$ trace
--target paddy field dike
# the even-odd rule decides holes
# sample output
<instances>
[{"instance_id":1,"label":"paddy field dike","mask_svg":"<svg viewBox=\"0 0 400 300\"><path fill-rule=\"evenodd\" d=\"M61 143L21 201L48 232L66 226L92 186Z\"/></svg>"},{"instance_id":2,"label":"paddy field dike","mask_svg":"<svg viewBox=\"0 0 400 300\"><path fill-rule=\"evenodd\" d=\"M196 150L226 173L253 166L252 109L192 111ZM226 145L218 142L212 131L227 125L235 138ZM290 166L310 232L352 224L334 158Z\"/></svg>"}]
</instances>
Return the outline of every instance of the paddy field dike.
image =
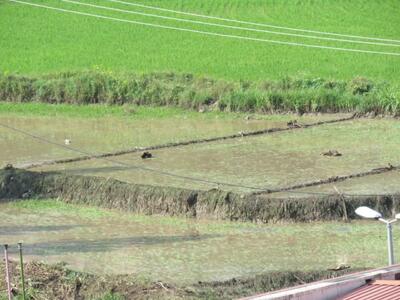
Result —
<instances>
[{"instance_id":1,"label":"paddy field dike","mask_svg":"<svg viewBox=\"0 0 400 300\"><path fill-rule=\"evenodd\" d=\"M378 210L388 217L400 211L400 84L400 9L396 1L272 1L148 1L92 0L0 0L0 242L10 244L11 265L16 297L22 296L16 242L24 242L27 293L30 299L226 299L237 298L384 265L386 261L385 229L375 222L358 219L354 211L363 204ZM0 299L5 299L5 282L0 279ZM394 227L395 248L399 248L398 229Z\"/></svg>"}]
</instances>

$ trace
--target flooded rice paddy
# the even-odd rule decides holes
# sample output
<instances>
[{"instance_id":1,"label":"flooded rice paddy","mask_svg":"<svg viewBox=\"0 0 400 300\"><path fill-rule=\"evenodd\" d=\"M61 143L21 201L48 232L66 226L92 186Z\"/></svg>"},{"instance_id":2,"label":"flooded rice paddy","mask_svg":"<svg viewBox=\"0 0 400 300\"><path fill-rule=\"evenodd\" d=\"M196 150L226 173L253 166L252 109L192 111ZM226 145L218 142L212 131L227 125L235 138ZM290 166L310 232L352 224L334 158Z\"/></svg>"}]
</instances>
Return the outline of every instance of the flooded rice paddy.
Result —
<instances>
[{"instance_id":1,"label":"flooded rice paddy","mask_svg":"<svg viewBox=\"0 0 400 300\"><path fill-rule=\"evenodd\" d=\"M139 153L128 154L112 158L123 165L113 162L98 160L93 160L75 163L38 168L37 170L61 170L69 173L110 177L129 182L154 185L172 186L202 189L208 189L218 187L214 184L206 184L187 179L177 178L163 174L159 174L138 169L144 167L162 171L168 171L177 175L231 183L239 185L261 188L275 188L324 179L331 177L367 171L375 168L387 166L389 162L396 166L400 161L400 123L396 120L375 120L362 119L293 131L205 144L152 151L154 159L142 160ZM320 154L331 149L337 150L343 155L339 157L328 157ZM247 188L235 188L242 192L254 191ZM220 188L232 190L234 188L221 185ZM396 183L394 179L392 189L396 189ZM379 189L379 184L375 184L376 190ZM364 188L361 183L360 190ZM383 179L382 184L386 183Z\"/></svg>"},{"instance_id":2,"label":"flooded rice paddy","mask_svg":"<svg viewBox=\"0 0 400 300\"><path fill-rule=\"evenodd\" d=\"M331 268L343 263L355 267L377 267L386 264L386 241L385 228L382 224L372 221L358 221L350 223L322 223L300 224L263 225L172 218L168 217L131 215L112 211L70 205L52 200L31 200L18 202L0 204L0 242L14 244L20 241L24 243L26 258L52 263L63 261L72 269L101 274L135 274L154 280L161 280L176 283L193 283L199 281L214 281L278 270L311 270ZM394 232L396 250L400 246L400 228L395 225ZM12 257L17 258L14 246Z\"/></svg>"},{"instance_id":3,"label":"flooded rice paddy","mask_svg":"<svg viewBox=\"0 0 400 300\"><path fill-rule=\"evenodd\" d=\"M144 147L167 143L222 136L271 128L279 128L286 127L286 123L294 116L274 116L248 120L235 118L230 119L208 116L187 117L183 114L179 116L156 118L123 118L119 117L85 118L59 116L55 117L25 116L2 113L0 117L1 123L44 137L56 143L63 144L66 138L71 140L72 147L96 154L107 152L111 152L139 147ZM38 141L4 128L0 126L0 165L11 163L22 166L27 164L56 159L76 157L82 155L77 153ZM298 118L301 122L309 123L337 118L339 116L329 115L306 117Z\"/></svg>"}]
</instances>

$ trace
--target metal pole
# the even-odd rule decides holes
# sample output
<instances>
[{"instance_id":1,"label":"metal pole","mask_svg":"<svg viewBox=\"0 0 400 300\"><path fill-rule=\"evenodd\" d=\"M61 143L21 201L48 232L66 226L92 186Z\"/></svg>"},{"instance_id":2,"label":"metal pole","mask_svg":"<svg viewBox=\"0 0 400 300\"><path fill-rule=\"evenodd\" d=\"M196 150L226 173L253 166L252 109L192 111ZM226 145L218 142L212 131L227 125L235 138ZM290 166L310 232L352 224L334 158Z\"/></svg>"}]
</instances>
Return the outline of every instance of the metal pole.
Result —
<instances>
[{"instance_id":1,"label":"metal pole","mask_svg":"<svg viewBox=\"0 0 400 300\"><path fill-rule=\"evenodd\" d=\"M19 254L20 258L20 262L21 278L22 288L23 296L23 300L26 300L25 288L24 271L23 261L22 248L22 243L18 243Z\"/></svg>"},{"instance_id":2,"label":"metal pole","mask_svg":"<svg viewBox=\"0 0 400 300\"><path fill-rule=\"evenodd\" d=\"M11 300L12 298L11 286L10 281L9 263L8 256L8 245L6 244L4 244L4 251L5 259L6 277L7 290L8 296L8 300Z\"/></svg>"},{"instance_id":3,"label":"metal pole","mask_svg":"<svg viewBox=\"0 0 400 300\"><path fill-rule=\"evenodd\" d=\"M389 222L387 222L387 237L388 249L389 265L394 265L394 258L393 243L392 228L392 224Z\"/></svg>"}]
</instances>

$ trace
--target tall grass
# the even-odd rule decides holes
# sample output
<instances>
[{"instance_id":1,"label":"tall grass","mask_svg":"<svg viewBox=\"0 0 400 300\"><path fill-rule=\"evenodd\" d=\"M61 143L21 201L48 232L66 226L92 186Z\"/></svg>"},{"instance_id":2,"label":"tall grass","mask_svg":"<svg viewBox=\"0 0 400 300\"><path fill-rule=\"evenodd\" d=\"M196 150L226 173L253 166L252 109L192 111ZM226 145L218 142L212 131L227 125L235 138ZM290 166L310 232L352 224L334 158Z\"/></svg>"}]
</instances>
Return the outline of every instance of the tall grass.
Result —
<instances>
[{"instance_id":1,"label":"tall grass","mask_svg":"<svg viewBox=\"0 0 400 300\"><path fill-rule=\"evenodd\" d=\"M240 112L278 113L287 112L307 113L312 112L374 112L378 114L385 114L398 115L400 111L400 90L398 86L383 82L373 82L367 79L359 77L349 81L337 81L321 79L286 77L280 80L260 81L250 82L217 80L194 76L190 74L156 73L140 75L136 74L87 71L88 72L62 73L32 77L13 75L0 75L0 101L19 102L38 102L60 104L98 104L119 105L126 104L179 107L189 109Z\"/></svg>"}]
</instances>

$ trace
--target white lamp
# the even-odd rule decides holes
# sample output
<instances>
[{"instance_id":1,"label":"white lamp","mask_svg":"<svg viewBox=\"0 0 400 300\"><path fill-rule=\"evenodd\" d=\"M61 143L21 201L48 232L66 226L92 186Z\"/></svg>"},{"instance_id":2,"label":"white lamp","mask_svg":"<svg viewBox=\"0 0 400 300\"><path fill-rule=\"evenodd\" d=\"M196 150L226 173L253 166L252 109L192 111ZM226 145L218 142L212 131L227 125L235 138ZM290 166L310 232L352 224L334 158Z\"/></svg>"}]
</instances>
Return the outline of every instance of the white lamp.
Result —
<instances>
[{"instance_id":1,"label":"white lamp","mask_svg":"<svg viewBox=\"0 0 400 300\"><path fill-rule=\"evenodd\" d=\"M375 219L380 221L386 224L387 228L387 236L389 265L393 265L394 263L393 244L392 227L392 223L396 222L400 217L400 213L395 215L395 219L390 220L386 220L382 218L382 214L368 207L364 206L360 207L358 207L355 211L356 214L364 218Z\"/></svg>"}]
</instances>

